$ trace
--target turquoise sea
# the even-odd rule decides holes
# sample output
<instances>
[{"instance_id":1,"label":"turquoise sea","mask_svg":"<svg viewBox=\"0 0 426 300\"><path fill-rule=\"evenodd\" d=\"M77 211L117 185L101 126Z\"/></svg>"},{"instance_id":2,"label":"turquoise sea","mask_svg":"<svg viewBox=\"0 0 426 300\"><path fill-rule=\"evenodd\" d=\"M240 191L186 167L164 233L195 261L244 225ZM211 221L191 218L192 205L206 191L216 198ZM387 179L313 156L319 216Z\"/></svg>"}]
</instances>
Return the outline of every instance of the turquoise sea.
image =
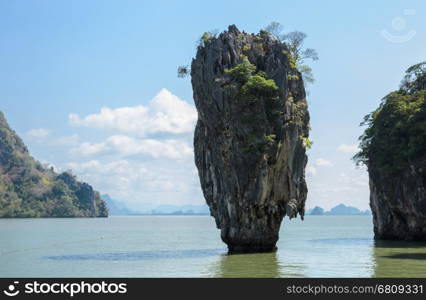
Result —
<instances>
[{"instance_id":1,"label":"turquoise sea","mask_svg":"<svg viewBox=\"0 0 426 300\"><path fill-rule=\"evenodd\" d=\"M296 219L283 221L277 253L227 255L227 250L220 238L220 233L215 227L213 218L209 216L119 216L121 217L70 219L0 219L0 277L402 277L426 277L426 243L390 242L374 242L371 216L306 216L305 220Z\"/></svg>"}]
</instances>

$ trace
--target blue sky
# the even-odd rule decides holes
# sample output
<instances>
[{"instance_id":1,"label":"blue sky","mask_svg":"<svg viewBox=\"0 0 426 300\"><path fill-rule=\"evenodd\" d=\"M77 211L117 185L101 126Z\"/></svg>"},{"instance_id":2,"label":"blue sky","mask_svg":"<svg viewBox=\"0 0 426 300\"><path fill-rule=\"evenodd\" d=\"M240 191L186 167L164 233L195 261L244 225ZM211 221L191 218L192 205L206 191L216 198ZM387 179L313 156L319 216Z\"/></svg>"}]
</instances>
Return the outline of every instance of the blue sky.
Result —
<instances>
[{"instance_id":1,"label":"blue sky","mask_svg":"<svg viewBox=\"0 0 426 300\"><path fill-rule=\"evenodd\" d=\"M203 200L191 154L194 113L190 80L176 78L176 66L189 63L195 52L195 43L202 32L214 29L225 30L231 23L248 32L256 32L272 21L283 23L285 31L300 30L307 33L306 45L319 51L320 60L311 64L317 81L308 89L314 147L310 150L307 177L309 188L308 207L319 205L329 208L341 202L364 208L368 208L368 180L365 170L355 168L350 160L362 130L359 126L362 117L376 107L384 95L397 87L405 69L411 65L426 59L424 48L426 44L426 3L421 1L258 1L12 1L0 0L0 107L11 125L28 145L33 156L62 170L71 168L81 178L114 197L123 200L136 210L150 204L202 204Z\"/></svg>"}]
</instances>

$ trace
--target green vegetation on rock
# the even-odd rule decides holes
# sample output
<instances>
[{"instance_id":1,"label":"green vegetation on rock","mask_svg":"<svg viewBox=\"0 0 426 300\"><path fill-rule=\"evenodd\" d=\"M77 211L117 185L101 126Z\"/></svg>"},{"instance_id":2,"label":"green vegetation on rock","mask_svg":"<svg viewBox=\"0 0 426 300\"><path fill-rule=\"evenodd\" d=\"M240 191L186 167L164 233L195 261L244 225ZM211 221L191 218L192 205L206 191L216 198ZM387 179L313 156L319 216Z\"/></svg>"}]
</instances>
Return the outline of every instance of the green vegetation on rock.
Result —
<instances>
[{"instance_id":1,"label":"green vegetation on rock","mask_svg":"<svg viewBox=\"0 0 426 300\"><path fill-rule=\"evenodd\" d=\"M199 38L198 42L198 46L204 46L210 42L211 40L217 36L217 30L211 30L213 31L204 32L200 38Z\"/></svg>"},{"instance_id":2,"label":"green vegetation on rock","mask_svg":"<svg viewBox=\"0 0 426 300\"><path fill-rule=\"evenodd\" d=\"M241 63L232 68L225 70L225 74L229 76L232 82L237 83L238 94L243 98L248 98L248 100L256 100L256 98L263 97L269 98L272 100L276 99L278 90L278 88L274 80L266 78L266 74L263 72L256 72L256 66L252 64L246 56L243 55Z\"/></svg>"},{"instance_id":3,"label":"green vegetation on rock","mask_svg":"<svg viewBox=\"0 0 426 300\"><path fill-rule=\"evenodd\" d=\"M52 168L45 167L31 157L25 144L8 125L4 116L0 111L0 217L103 217L108 215L107 208L97 192L88 184L79 182L71 173L67 172L60 174L55 173Z\"/></svg>"},{"instance_id":4,"label":"green vegetation on rock","mask_svg":"<svg viewBox=\"0 0 426 300\"><path fill-rule=\"evenodd\" d=\"M226 69L225 72L231 79L241 84L244 84L249 81L250 78L256 70L256 66L250 63L246 55L242 57L242 62L234 67L229 69Z\"/></svg>"},{"instance_id":5,"label":"green vegetation on rock","mask_svg":"<svg viewBox=\"0 0 426 300\"><path fill-rule=\"evenodd\" d=\"M420 157L424 156L426 147L426 65L424 62L413 66L408 69L399 90L392 92L383 98L382 102L378 108L366 116L361 124L367 126L366 130L360 138L360 152L353 157L357 163L363 163L369 165L373 164L391 175L400 172Z\"/></svg>"},{"instance_id":6,"label":"green vegetation on rock","mask_svg":"<svg viewBox=\"0 0 426 300\"><path fill-rule=\"evenodd\" d=\"M236 98L247 103L247 105L256 101L264 100L265 105L265 109L268 119L275 119L278 115L273 113L273 102L278 99L278 87L273 79L268 79L265 72L257 70L256 66L250 62L247 56L242 55L242 62L233 67L224 71L225 75L229 76L230 81L228 81L227 86L231 88L236 94ZM270 134L264 135L262 139L256 137L252 134L248 134L246 138L246 146L243 148L245 152L255 152L260 153L265 151L275 144L276 134ZM253 116L249 116L248 121L253 121Z\"/></svg>"},{"instance_id":7,"label":"green vegetation on rock","mask_svg":"<svg viewBox=\"0 0 426 300\"><path fill-rule=\"evenodd\" d=\"M306 149L311 149L311 148L313 145L313 141L312 141L307 137L301 137L303 144L304 145Z\"/></svg>"}]
</instances>

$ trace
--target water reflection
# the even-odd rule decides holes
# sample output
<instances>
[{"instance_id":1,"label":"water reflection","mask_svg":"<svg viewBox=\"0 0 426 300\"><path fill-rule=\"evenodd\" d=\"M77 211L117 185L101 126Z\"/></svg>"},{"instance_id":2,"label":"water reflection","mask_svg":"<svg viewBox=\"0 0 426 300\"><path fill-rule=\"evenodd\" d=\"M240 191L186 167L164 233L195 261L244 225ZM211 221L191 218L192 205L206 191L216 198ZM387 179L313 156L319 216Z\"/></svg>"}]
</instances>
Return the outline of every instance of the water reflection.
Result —
<instances>
[{"instance_id":1,"label":"water reflection","mask_svg":"<svg viewBox=\"0 0 426 300\"><path fill-rule=\"evenodd\" d=\"M264 278L293 277L303 277L302 267L295 265L284 265L279 258L278 252L274 252L270 253L259 253L223 255L210 267L209 273L215 277L236 278L240 277L247 278L251 277Z\"/></svg>"},{"instance_id":2,"label":"water reflection","mask_svg":"<svg viewBox=\"0 0 426 300\"><path fill-rule=\"evenodd\" d=\"M390 241L375 241L374 250L375 268L374 277L426 277L426 242L420 242Z\"/></svg>"},{"instance_id":3,"label":"water reflection","mask_svg":"<svg viewBox=\"0 0 426 300\"><path fill-rule=\"evenodd\" d=\"M223 255L217 260L211 268L214 269L213 276L218 277L266 277L270 278L281 277L279 261L276 252L271 253L259 253Z\"/></svg>"}]
</instances>

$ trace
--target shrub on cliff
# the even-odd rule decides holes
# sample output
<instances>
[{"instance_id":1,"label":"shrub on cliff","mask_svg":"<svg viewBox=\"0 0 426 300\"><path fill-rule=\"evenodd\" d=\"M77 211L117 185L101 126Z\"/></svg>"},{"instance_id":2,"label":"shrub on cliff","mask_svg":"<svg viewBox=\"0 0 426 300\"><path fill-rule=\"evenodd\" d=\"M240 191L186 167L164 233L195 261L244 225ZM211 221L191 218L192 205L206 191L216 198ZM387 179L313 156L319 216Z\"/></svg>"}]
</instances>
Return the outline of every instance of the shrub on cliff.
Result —
<instances>
[{"instance_id":1,"label":"shrub on cliff","mask_svg":"<svg viewBox=\"0 0 426 300\"><path fill-rule=\"evenodd\" d=\"M360 152L353 157L357 163L373 164L388 173L393 174L397 173L405 168L419 157L424 155L426 147L426 92L425 88L426 76L426 72L425 63L420 63L407 69L406 74L399 90L392 92L383 98L382 102L378 108L366 116L361 124L367 126L366 130L360 138Z\"/></svg>"},{"instance_id":2,"label":"shrub on cliff","mask_svg":"<svg viewBox=\"0 0 426 300\"><path fill-rule=\"evenodd\" d=\"M256 72L256 66L251 63L246 56L243 56L241 63L230 69L226 69L225 72L230 78L232 82L233 81L240 85L238 88L238 91L241 96L253 100L257 97L266 97L275 98L278 88L274 80L267 78L265 72Z\"/></svg>"},{"instance_id":3,"label":"shrub on cliff","mask_svg":"<svg viewBox=\"0 0 426 300\"><path fill-rule=\"evenodd\" d=\"M226 69L225 72L231 79L241 84L243 84L247 82L256 70L256 66L250 63L250 62L246 56L244 56L241 63L230 69Z\"/></svg>"}]
</instances>

